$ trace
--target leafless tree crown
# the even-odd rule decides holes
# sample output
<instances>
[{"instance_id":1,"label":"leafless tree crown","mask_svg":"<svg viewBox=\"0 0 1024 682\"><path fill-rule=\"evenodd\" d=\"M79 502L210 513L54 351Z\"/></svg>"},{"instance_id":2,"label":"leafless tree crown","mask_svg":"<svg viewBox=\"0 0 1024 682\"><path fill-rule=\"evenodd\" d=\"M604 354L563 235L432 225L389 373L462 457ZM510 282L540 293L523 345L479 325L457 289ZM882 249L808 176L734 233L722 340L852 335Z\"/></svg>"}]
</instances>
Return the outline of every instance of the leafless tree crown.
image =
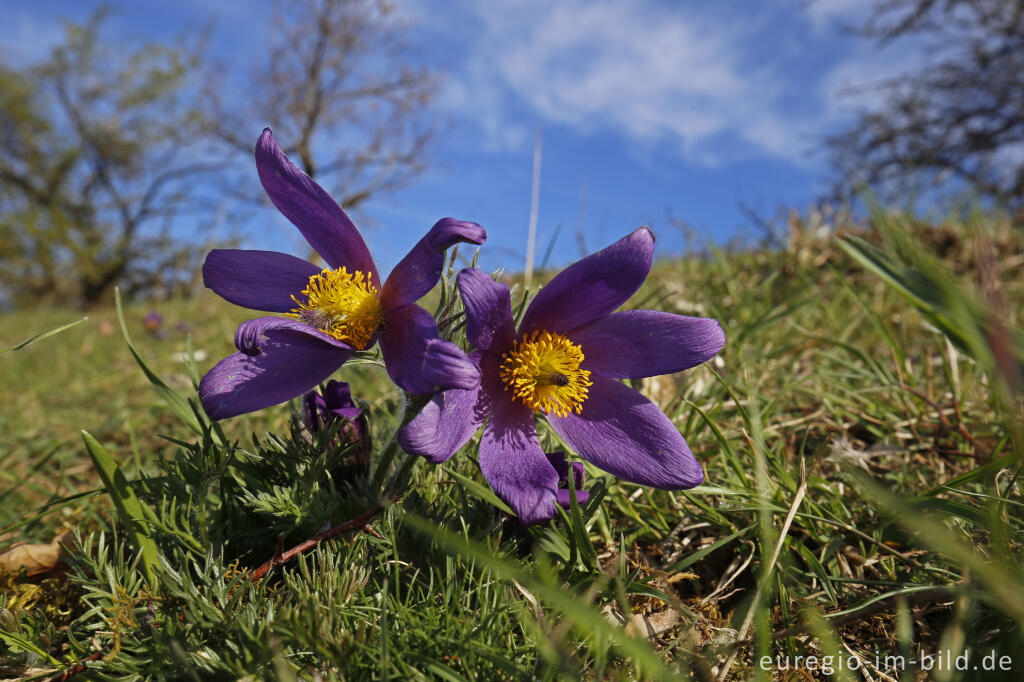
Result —
<instances>
[{"instance_id":1,"label":"leafless tree crown","mask_svg":"<svg viewBox=\"0 0 1024 682\"><path fill-rule=\"evenodd\" d=\"M881 45L913 39L925 48L925 65L915 72L877 84L884 96L883 106L861 112L847 131L828 139L830 150L847 186L866 183L885 193L927 189L953 178L987 198L993 199L1016 211L1024 211L1024 0L885 0L877 4L862 28L863 35Z\"/></svg>"},{"instance_id":2,"label":"leafless tree crown","mask_svg":"<svg viewBox=\"0 0 1024 682\"><path fill-rule=\"evenodd\" d=\"M244 103L222 101L218 85L227 76L224 72L207 92L211 106L210 126L222 141L250 156L260 125L270 125L287 153L309 174L323 184L347 207L354 207L374 193L400 186L425 167L425 152L435 130L425 111L434 91L434 81L426 69L416 67L401 37L401 27L391 4L379 0L304 0L279 3L275 6L266 60L249 71Z\"/></svg>"},{"instance_id":3,"label":"leafless tree crown","mask_svg":"<svg viewBox=\"0 0 1024 682\"><path fill-rule=\"evenodd\" d=\"M192 249L178 243L170 233L171 223L186 207L189 179L218 168L216 161L203 155L196 144L194 112L188 102L186 76L193 65L182 51L154 44L132 49L105 43L100 36L106 10L100 10L84 25L67 24L66 39L47 59L24 70L0 64L0 277L0 286L9 302L96 303L118 280L128 286L152 284L181 265Z\"/></svg>"}]
</instances>

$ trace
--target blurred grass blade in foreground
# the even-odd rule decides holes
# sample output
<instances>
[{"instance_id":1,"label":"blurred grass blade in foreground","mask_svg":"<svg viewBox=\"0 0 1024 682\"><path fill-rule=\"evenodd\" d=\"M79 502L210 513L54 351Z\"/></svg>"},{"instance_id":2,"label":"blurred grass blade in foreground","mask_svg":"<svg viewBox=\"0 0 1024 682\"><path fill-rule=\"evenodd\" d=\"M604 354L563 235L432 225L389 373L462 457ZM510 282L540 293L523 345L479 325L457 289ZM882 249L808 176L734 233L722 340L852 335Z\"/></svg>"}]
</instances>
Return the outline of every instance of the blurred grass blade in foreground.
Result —
<instances>
[{"instance_id":1,"label":"blurred grass blade in foreground","mask_svg":"<svg viewBox=\"0 0 1024 682\"><path fill-rule=\"evenodd\" d=\"M888 249L884 250L857 236L850 235L837 240L840 247L861 265L881 278L883 282L902 296L912 305L936 328L949 338L959 349L991 371L1003 377L1012 392L1019 393L1024 385L1024 340L1008 328L992 307L958 281L957 276L946 267L927 254L927 249L914 238L909 231L893 223L894 219L877 210L872 217Z\"/></svg>"}]
</instances>

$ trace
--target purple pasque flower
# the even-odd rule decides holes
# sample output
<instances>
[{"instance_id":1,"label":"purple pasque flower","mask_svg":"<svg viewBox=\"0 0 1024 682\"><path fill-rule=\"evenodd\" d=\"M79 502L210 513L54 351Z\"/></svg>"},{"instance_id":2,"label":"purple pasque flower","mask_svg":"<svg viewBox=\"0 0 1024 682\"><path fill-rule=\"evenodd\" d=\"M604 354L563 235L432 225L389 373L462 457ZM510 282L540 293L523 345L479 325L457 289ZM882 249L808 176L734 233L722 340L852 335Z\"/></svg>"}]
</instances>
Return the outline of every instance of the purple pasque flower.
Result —
<instances>
[{"instance_id":1,"label":"purple pasque flower","mask_svg":"<svg viewBox=\"0 0 1024 682\"><path fill-rule=\"evenodd\" d=\"M274 206L298 228L307 241L329 266L325 270L296 256L271 251L214 249L203 264L204 284L226 300L246 308L285 314L248 320L237 329L234 342L239 352L224 359L205 375L198 390L205 411L217 420L265 408L299 396L325 380L355 352L368 349L379 340L385 365L394 383L410 393L423 394L450 388L469 389L478 382L478 369L457 346L440 338L434 317L414 302L433 289L443 268L443 251L459 242L482 244L487 236L481 225L447 218L438 221L382 283L373 260L357 228L333 198L286 158L268 127L260 136L254 153L261 183Z\"/></svg>"},{"instance_id":2,"label":"purple pasque flower","mask_svg":"<svg viewBox=\"0 0 1024 682\"><path fill-rule=\"evenodd\" d=\"M398 440L405 450L439 463L452 456L486 420L478 454L482 473L499 496L511 506L526 524L546 520L554 515L560 474L539 446L534 417L541 413L558 435L586 461L625 480L662 489L687 489L701 484L703 472L677 428L651 401L618 380L672 373L701 364L720 351L726 339L718 321L648 310L615 311L635 293L650 271L655 237L648 228L641 228L612 245L567 267L536 295L515 331L508 288L477 269L462 270L457 281L466 310L468 340L478 349L469 355L481 368L480 386L442 391L402 431Z\"/></svg>"}]
</instances>

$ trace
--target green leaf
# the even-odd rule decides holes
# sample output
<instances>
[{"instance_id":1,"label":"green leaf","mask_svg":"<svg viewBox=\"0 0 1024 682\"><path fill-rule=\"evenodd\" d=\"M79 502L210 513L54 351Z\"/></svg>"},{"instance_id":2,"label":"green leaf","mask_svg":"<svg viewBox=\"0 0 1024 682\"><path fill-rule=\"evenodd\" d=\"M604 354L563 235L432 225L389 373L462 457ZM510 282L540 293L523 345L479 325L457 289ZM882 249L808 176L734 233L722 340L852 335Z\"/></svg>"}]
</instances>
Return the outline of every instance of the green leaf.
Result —
<instances>
[{"instance_id":1,"label":"green leaf","mask_svg":"<svg viewBox=\"0 0 1024 682\"><path fill-rule=\"evenodd\" d=\"M675 600L664 592L642 582L634 581L626 585L625 589L628 594L648 597L653 598L668 604L673 604Z\"/></svg>"},{"instance_id":2,"label":"green leaf","mask_svg":"<svg viewBox=\"0 0 1024 682\"><path fill-rule=\"evenodd\" d=\"M426 668L437 678L440 679L448 680L452 682L466 682L466 678L456 673L450 669L442 666L436 663L429 663Z\"/></svg>"},{"instance_id":3,"label":"green leaf","mask_svg":"<svg viewBox=\"0 0 1024 682\"><path fill-rule=\"evenodd\" d=\"M153 511L140 502L116 462L97 440L84 429L82 435L87 451L105 487L112 499L123 524L128 528L133 545L140 554L145 572L150 586L155 586L155 569L160 563L157 545L150 535L147 520L155 515Z\"/></svg>"},{"instance_id":4,"label":"green leaf","mask_svg":"<svg viewBox=\"0 0 1024 682\"><path fill-rule=\"evenodd\" d=\"M598 570L599 566L596 549L590 539L582 509L579 504L575 484L575 478L570 462L570 473L568 480L570 495L570 506L567 511L558 506L558 511L565 520L572 542L572 552L570 560L576 555L582 565L589 571ZM596 510L597 506L590 506L588 517Z\"/></svg>"},{"instance_id":5,"label":"green leaf","mask_svg":"<svg viewBox=\"0 0 1024 682\"><path fill-rule=\"evenodd\" d=\"M87 320L88 316L81 319L43 331L19 343L4 349L0 349L0 355L21 349L36 341L41 340L69 329Z\"/></svg>"},{"instance_id":6,"label":"green leaf","mask_svg":"<svg viewBox=\"0 0 1024 682\"><path fill-rule=\"evenodd\" d=\"M926 492L923 496L933 496L947 492L956 490L965 484L980 478L993 475L1000 470L1017 462L1018 458L1016 454L1008 454L985 463L943 482Z\"/></svg>"},{"instance_id":7,"label":"green leaf","mask_svg":"<svg viewBox=\"0 0 1024 682\"><path fill-rule=\"evenodd\" d=\"M951 596L955 593L955 586L935 585L928 584L926 585L914 585L876 594L845 609L827 614L827 619L835 619L853 613L860 612L870 605L889 600L896 596L903 595L909 595L920 592L924 592L937 589L949 589Z\"/></svg>"},{"instance_id":8,"label":"green leaf","mask_svg":"<svg viewBox=\"0 0 1024 682\"><path fill-rule=\"evenodd\" d=\"M913 508L919 511L938 511L947 516L957 517L982 528L987 527L988 519L984 511L975 506L944 498L929 497L909 501Z\"/></svg>"},{"instance_id":9,"label":"green leaf","mask_svg":"<svg viewBox=\"0 0 1024 682\"><path fill-rule=\"evenodd\" d=\"M34 654L51 665L59 668L63 666L61 662L19 634L10 631L0 630L0 638L15 652L22 652Z\"/></svg>"}]
</instances>

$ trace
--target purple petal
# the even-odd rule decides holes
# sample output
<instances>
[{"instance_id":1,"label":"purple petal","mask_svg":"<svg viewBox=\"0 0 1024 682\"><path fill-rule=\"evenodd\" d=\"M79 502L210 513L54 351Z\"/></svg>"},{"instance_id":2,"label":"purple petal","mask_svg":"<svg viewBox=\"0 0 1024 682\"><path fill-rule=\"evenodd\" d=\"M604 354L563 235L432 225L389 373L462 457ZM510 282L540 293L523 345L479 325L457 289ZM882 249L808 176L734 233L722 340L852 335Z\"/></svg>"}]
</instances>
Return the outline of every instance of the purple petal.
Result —
<instances>
[{"instance_id":1,"label":"purple petal","mask_svg":"<svg viewBox=\"0 0 1024 682\"><path fill-rule=\"evenodd\" d=\"M342 407L340 408L327 409L327 412L333 415L350 420L355 420L362 412L361 408L357 407Z\"/></svg>"},{"instance_id":2,"label":"purple petal","mask_svg":"<svg viewBox=\"0 0 1024 682\"><path fill-rule=\"evenodd\" d=\"M556 502L561 506L567 508L571 506L571 500L570 491L566 488L560 488L557 490L556 497ZM577 503L581 505L585 504L589 499L590 495L589 491L583 489L577 488L576 492L577 498Z\"/></svg>"},{"instance_id":3,"label":"purple petal","mask_svg":"<svg viewBox=\"0 0 1024 682\"><path fill-rule=\"evenodd\" d=\"M422 456L432 463L439 463L445 461L466 444L488 416L489 404L478 384L474 389L452 389L438 393L399 433L398 442L405 452Z\"/></svg>"},{"instance_id":4,"label":"purple petal","mask_svg":"<svg viewBox=\"0 0 1024 682\"><path fill-rule=\"evenodd\" d=\"M313 180L287 159L270 130L266 128L258 140L255 151L257 170L262 184L270 200L281 213L298 228L312 248L333 268L345 267L371 274L375 286L380 286L380 280L371 256L358 230L336 201Z\"/></svg>"},{"instance_id":5,"label":"purple petal","mask_svg":"<svg viewBox=\"0 0 1024 682\"><path fill-rule=\"evenodd\" d=\"M479 450L479 463L484 477L495 491L516 513L522 522L528 524L546 521L554 516L558 476L539 444L535 430L533 412L524 405L506 399L496 401L490 420L484 429Z\"/></svg>"},{"instance_id":6,"label":"purple petal","mask_svg":"<svg viewBox=\"0 0 1024 682\"><path fill-rule=\"evenodd\" d=\"M558 435L582 457L598 467L625 480L662 489L685 489L697 486L704 480L702 470L679 431L657 406L635 391L616 380L593 375L588 399L582 404L582 414L563 417L548 414L547 419Z\"/></svg>"},{"instance_id":7,"label":"purple petal","mask_svg":"<svg viewBox=\"0 0 1024 682\"><path fill-rule=\"evenodd\" d=\"M471 389L478 384L480 376L478 368L457 345L440 338L435 320L427 311L415 304L386 311L380 343L386 368L393 381L404 390L417 394L427 394L452 388Z\"/></svg>"},{"instance_id":8,"label":"purple petal","mask_svg":"<svg viewBox=\"0 0 1024 682\"><path fill-rule=\"evenodd\" d=\"M271 251L249 250L215 249L209 252L202 267L203 281L206 286L228 301L247 308L272 312L288 312L297 306L290 296L301 296L301 292L307 287L310 277L320 272L320 268L304 260L287 254Z\"/></svg>"},{"instance_id":9,"label":"purple petal","mask_svg":"<svg viewBox=\"0 0 1024 682\"><path fill-rule=\"evenodd\" d=\"M321 430L321 420L320 416L324 410L325 404L324 398L316 390L306 391L303 397L303 403L306 421L308 427L311 432L315 432Z\"/></svg>"},{"instance_id":10,"label":"purple petal","mask_svg":"<svg viewBox=\"0 0 1024 682\"><path fill-rule=\"evenodd\" d=\"M331 379L325 386L323 392L326 408L331 409L355 407L355 403L352 401L350 385L346 382Z\"/></svg>"},{"instance_id":11,"label":"purple petal","mask_svg":"<svg viewBox=\"0 0 1024 682\"><path fill-rule=\"evenodd\" d=\"M540 290L527 309L520 326L520 333L524 335L536 330L565 333L610 313L626 302L639 288L649 272L653 257L654 235L644 226L602 250L571 264Z\"/></svg>"},{"instance_id":12,"label":"purple petal","mask_svg":"<svg viewBox=\"0 0 1024 682\"><path fill-rule=\"evenodd\" d=\"M351 346L313 327L295 319L271 316L265 316L243 322L236 330L235 337L235 345L238 350L249 355L256 355L260 353L265 339L271 334L278 333L307 336L324 345L332 346L338 349L352 351Z\"/></svg>"},{"instance_id":13,"label":"purple petal","mask_svg":"<svg viewBox=\"0 0 1024 682\"><path fill-rule=\"evenodd\" d=\"M355 420L363 411L352 401L349 383L332 379L328 381L323 390L324 409L325 413L351 420Z\"/></svg>"},{"instance_id":14,"label":"purple petal","mask_svg":"<svg viewBox=\"0 0 1024 682\"><path fill-rule=\"evenodd\" d=\"M486 233L482 227L476 223L460 221L452 218L444 218L436 223L391 272L381 291L382 302L386 308L398 307L415 302L431 290L438 283L444 264L444 251L458 242L481 244L486 240Z\"/></svg>"},{"instance_id":15,"label":"purple petal","mask_svg":"<svg viewBox=\"0 0 1024 682\"><path fill-rule=\"evenodd\" d=\"M556 498L557 503L565 508L571 506L571 498L568 481L569 472L571 468L573 475L578 504L583 504L589 499L590 493L582 488L584 471L582 464L578 462L572 463L571 467L567 461L565 455L561 450L546 455L558 476L558 487Z\"/></svg>"},{"instance_id":16,"label":"purple petal","mask_svg":"<svg viewBox=\"0 0 1024 682\"><path fill-rule=\"evenodd\" d=\"M725 336L718 321L710 318L688 317L652 310L635 310L613 313L571 333L572 341L580 345L584 356L583 367L601 375L614 378L637 378L677 372L699 365L716 355L724 346Z\"/></svg>"},{"instance_id":17,"label":"purple petal","mask_svg":"<svg viewBox=\"0 0 1024 682\"><path fill-rule=\"evenodd\" d=\"M558 476L559 483L561 483L567 479L570 467L563 451L556 451L551 453L546 453L549 462L555 470Z\"/></svg>"},{"instance_id":18,"label":"purple petal","mask_svg":"<svg viewBox=\"0 0 1024 682\"><path fill-rule=\"evenodd\" d=\"M466 310L467 330L467 338L472 345L483 350L501 353L512 346L515 338L515 333L511 307L509 287L495 281L485 273L475 268L461 270L458 276L458 286Z\"/></svg>"},{"instance_id":19,"label":"purple petal","mask_svg":"<svg viewBox=\"0 0 1024 682\"><path fill-rule=\"evenodd\" d=\"M322 419L330 423L336 418L340 418L355 422L363 411L352 401L349 383L332 379L328 381L321 392L316 390L307 392L303 397L306 420L310 430L314 432L320 430Z\"/></svg>"},{"instance_id":20,"label":"purple petal","mask_svg":"<svg viewBox=\"0 0 1024 682\"><path fill-rule=\"evenodd\" d=\"M578 462L574 462L572 465L572 469L574 481L574 485L578 490L582 489L584 477L584 468L582 463Z\"/></svg>"},{"instance_id":21,"label":"purple petal","mask_svg":"<svg viewBox=\"0 0 1024 682\"><path fill-rule=\"evenodd\" d=\"M288 329L272 329L261 339L259 352L255 354L236 353L222 360L204 376L200 384L199 395L204 409L212 419L218 420L254 411L278 404L305 393L324 380L340 367L351 354L350 350L323 343L314 337Z\"/></svg>"}]
</instances>

